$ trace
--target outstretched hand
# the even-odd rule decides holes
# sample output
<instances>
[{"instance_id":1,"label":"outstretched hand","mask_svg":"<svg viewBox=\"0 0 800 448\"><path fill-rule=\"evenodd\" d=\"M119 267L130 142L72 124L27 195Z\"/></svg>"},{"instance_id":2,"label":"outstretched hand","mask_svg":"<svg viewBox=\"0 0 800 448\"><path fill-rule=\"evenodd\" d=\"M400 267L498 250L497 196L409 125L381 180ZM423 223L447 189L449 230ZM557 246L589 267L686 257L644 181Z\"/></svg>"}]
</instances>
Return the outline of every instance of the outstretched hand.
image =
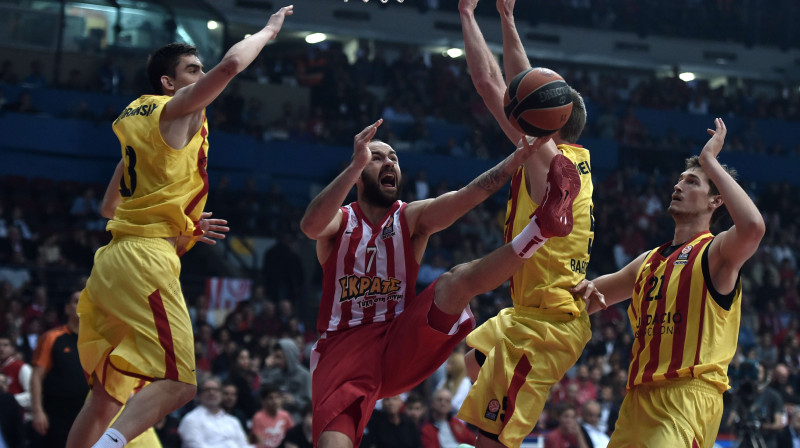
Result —
<instances>
[{"instance_id":1,"label":"outstretched hand","mask_svg":"<svg viewBox=\"0 0 800 448\"><path fill-rule=\"evenodd\" d=\"M293 14L293 5L289 5L281 8L271 16L265 28L270 28L276 35L280 31L284 22L285 17Z\"/></svg>"},{"instance_id":2,"label":"outstretched hand","mask_svg":"<svg viewBox=\"0 0 800 448\"><path fill-rule=\"evenodd\" d=\"M707 129L707 132L712 136L703 148L700 155L700 159L709 158L715 159L718 156L722 149L727 132L725 124L721 118L715 118L715 130Z\"/></svg>"},{"instance_id":3,"label":"outstretched hand","mask_svg":"<svg viewBox=\"0 0 800 448\"><path fill-rule=\"evenodd\" d=\"M516 0L497 0L496 6L499 13L500 13L501 17L512 18Z\"/></svg>"},{"instance_id":4,"label":"outstretched hand","mask_svg":"<svg viewBox=\"0 0 800 448\"><path fill-rule=\"evenodd\" d=\"M589 315L597 311L607 309L607 304L603 295L600 291L596 289L595 284L591 281L584 279L577 285L569 290L574 295L580 295L586 303L586 310Z\"/></svg>"},{"instance_id":5,"label":"outstretched hand","mask_svg":"<svg viewBox=\"0 0 800 448\"><path fill-rule=\"evenodd\" d=\"M203 212L197 226L199 228L203 231L203 235L199 239L199 241L210 245L215 245L217 239L225 239L226 237L225 233L229 231L229 227L227 227L227 220L223 219L210 219L212 212Z\"/></svg>"},{"instance_id":6,"label":"outstretched hand","mask_svg":"<svg viewBox=\"0 0 800 448\"><path fill-rule=\"evenodd\" d=\"M473 12L477 6L479 0L459 0L458 7L459 11L462 12Z\"/></svg>"},{"instance_id":7,"label":"outstretched hand","mask_svg":"<svg viewBox=\"0 0 800 448\"><path fill-rule=\"evenodd\" d=\"M354 149L353 164L363 168L368 164L371 158L371 152L368 146L371 140L376 134L378 128L382 123L384 119L380 118L374 123L366 127L358 134L354 138Z\"/></svg>"},{"instance_id":8,"label":"outstretched hand","mask_svg":"<svg viewBox=\"0 0 800 448\"><path fill-rule=\"evenodd\" d=\"M519 163L522 163L538 151L539 148L551 140L553 136L535 137L524 135L518 144L515 156L516 156Z\"/></svg>"}]
</instances>

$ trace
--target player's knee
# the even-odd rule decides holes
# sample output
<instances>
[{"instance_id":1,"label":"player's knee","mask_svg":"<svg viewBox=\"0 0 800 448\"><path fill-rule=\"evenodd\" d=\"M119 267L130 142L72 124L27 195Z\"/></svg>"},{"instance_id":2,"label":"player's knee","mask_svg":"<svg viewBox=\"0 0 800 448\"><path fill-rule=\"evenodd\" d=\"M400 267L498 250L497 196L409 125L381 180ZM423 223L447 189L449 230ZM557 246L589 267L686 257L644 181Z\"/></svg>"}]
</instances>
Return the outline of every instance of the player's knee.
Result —
<instances>
[{"instance_id":1,"label":"player's knee","mask_svg":"<svg viewBox=\"0 0 800 448\"><path fill-rule=\"evenodd\" d=\"M461 264L455 266L450 270L441 275L437 281L437 294L440 292L444 296L451 300L457 300L461 298L465 298L469 294L468 281L464 276L464 272L466 264Z\"/></svg>"},{"instance_id":2,"label":"player's knee","mask_svg":"<svg viewBox=\"0 0 800 448\"><path fill-rule=\"evenodd\" d=\"M176 388L176 393L181 403L180 407L191 401L195 398L197 391L197 386L192 384L182 383L178 383L178 385Z\"/></svg>"}]
</instances>

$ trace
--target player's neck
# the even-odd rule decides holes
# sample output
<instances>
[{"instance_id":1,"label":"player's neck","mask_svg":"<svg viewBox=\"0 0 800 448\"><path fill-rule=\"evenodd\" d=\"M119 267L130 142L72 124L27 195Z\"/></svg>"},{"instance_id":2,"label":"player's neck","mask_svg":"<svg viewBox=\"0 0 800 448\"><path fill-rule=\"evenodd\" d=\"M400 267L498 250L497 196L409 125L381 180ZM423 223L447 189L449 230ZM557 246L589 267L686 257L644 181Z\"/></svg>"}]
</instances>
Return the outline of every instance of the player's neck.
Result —
<instances>
[{"instance_id":1,"label":"player's neck","mask_svg":"<svg viewBox=\"0 0 800 448\"><path fill-rule=\"evenodd\" d=\"M375 224L379 222L386 214L391 208L391 206L385 207L371 204L367 201L362 199L358 201L360 209L371 224Z\"/></svg>"},{"instance_id":2,"label":"player's neck","mask_svg":"<svg viewBox=\"0 0 800 448\"><path fill-rule=\"evenodd\" d=\"M696 223L688 223L684 224L676 224L672 245L681 245L685 243L694 236L702 232L710 230L708 224Z\"/></svg>"}]
</instances>

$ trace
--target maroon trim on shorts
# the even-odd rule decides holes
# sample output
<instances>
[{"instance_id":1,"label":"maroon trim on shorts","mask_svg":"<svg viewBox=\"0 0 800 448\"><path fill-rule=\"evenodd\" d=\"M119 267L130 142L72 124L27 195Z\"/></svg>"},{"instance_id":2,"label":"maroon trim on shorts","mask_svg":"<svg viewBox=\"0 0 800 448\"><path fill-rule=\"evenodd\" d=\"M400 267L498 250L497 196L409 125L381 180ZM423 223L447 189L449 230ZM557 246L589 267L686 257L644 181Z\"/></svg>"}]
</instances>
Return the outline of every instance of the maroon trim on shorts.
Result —
<instances>
[{"instance_id":1,"label":"maroon trim on shorts","mask_svg":"<svg viewBox=\"0 0 800 448\"><path fill-rule=\"evenodd\" d=\"M504 426L511 418L515 410L516 399L520 389L526 382L527 375L531 371L532 367L526 355L523 355L516 365L512 379L507 392L507 402L506 415L504 421Z\"/></svg>"},{"instance_id":2,"label":"maroon trim on shorts","mask_svg":"<svg viewBox=\"0 0 800 448\"><path fill-rule=\"evenodd\" d=\"M148 298L150 307L152 311L157 330L159 341L164 351L165 363L165 367L164 378L178 381L179 377L170 325L159 290L155 290Z\"/></svg>"}]
</instances>

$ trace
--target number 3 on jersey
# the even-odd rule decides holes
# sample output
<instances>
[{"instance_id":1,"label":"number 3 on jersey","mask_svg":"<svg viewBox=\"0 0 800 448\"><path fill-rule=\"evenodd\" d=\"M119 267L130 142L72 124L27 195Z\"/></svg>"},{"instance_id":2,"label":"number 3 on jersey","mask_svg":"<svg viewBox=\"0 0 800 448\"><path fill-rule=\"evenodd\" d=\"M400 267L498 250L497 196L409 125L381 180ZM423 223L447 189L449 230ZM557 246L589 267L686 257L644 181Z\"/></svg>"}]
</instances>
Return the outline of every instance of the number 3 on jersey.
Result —
<instances>
[{"instance_id":1,"label":"number 3 on jersey","mask_svg":"<svg viewBox=\"0 0 800 448\"><path fill-rule=\"evenodd\" d=\"M127 169L128 180L127 184L124 172L120 180L120 195L124 197L129 197L134 194L136 187L136 173L135 169L136 161L136 155L135 151L131 146L127 146L125 150L125 154Z\"/></svg>"}]
</instances>

